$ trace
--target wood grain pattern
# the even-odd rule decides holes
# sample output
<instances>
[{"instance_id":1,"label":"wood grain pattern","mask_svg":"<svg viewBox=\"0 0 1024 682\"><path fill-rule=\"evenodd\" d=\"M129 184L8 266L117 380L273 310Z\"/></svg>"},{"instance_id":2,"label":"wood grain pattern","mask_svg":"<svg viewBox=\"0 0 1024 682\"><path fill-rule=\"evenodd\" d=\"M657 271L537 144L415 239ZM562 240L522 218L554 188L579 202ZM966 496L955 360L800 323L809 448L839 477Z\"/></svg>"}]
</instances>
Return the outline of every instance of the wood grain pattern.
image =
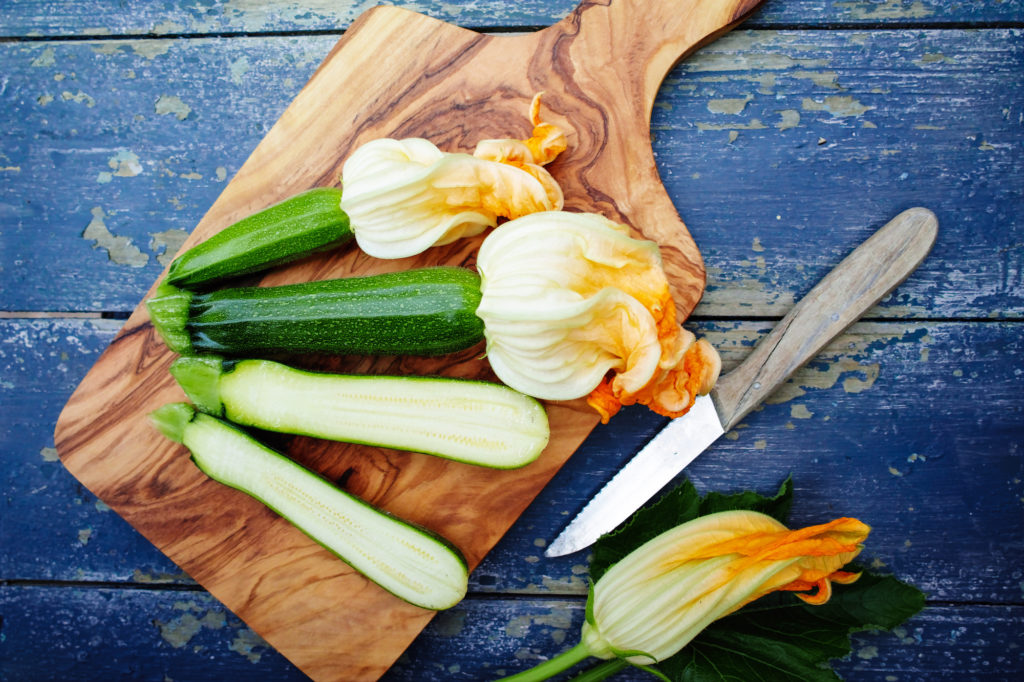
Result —
<instances>
[{"instance_id":1,"label":"wood grain pattern","mask_svg":"<svg viewBox=\"0 0 1024 682\"><path fill-rule=\"evenodd\" d=\"M311 186L336 184L343 161L356 145L378 137L426 137L448 150L468 150L481 138L527 135L527 104L535 92L544 91L549 118L569 131L570 151L550 167L565 189L569 209L599 211L660 242L682 320L696 305L705 284L701 256L659 182L649 142L649 120L655 93L667 70L684 54L741 20L758 3L699 0L683 3L629 1L600 4L586 2L556 27L525 36L486 37L407 11L384 7L367 12L351 27L227 187L185 244L185 249L245 215ZM154 407L182 397L166 370L174 357L159 340L140 305L67 403L54 436L61 460L74 475L313 679L374 679L384 672L433 615L382 592L263 506L206 478L191 464L182 448L159 438L145 417ZM517 471L490 471L419 455L296 438L277 444L294 457L374 504L441 533L460 547L474 567L578 446L598 419L580 404L548 405L553 430L551 444L537 462ZM414 258L381 263L351 249L312 258L267 276L264 282L275 283L372 273L439 263L471 265L478 240L467 240ZM490 376L480 348L439 359L390 358L313 360L319 366L378 373Z\"/></svg>"}]
</instances>

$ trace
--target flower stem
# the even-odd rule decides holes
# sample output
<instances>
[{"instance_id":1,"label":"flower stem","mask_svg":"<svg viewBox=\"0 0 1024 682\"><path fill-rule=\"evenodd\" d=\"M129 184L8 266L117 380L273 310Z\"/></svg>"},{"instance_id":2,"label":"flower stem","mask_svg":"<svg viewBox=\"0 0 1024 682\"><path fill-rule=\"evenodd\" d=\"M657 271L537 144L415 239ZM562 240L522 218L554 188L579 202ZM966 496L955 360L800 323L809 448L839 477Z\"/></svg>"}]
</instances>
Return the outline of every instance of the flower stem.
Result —
<instances>
[{"instance_id":1,"label":"flower stem","mask_svg":"<svg viewBox=\"0 0 1024 682\"><path fill-rule=\"evenodd\" d=\"M621 659L615 658L603 662L581 673L572 679L571 682L598 682L605 679L628 666L629 664Z\"/></svg>"},{"instance_id":2,"label":"flower stem","mask_svg":"<svg viewBox=\"0 0 1024 682\"><path fill-rule=\"evenodd\" d=\"M589 657L590 653L585 644L581 642L555 657L524 671L508 677L503 678L498 682L537 682L548 679L556 674L565 670Z\"/></svg>"}]
</instances>

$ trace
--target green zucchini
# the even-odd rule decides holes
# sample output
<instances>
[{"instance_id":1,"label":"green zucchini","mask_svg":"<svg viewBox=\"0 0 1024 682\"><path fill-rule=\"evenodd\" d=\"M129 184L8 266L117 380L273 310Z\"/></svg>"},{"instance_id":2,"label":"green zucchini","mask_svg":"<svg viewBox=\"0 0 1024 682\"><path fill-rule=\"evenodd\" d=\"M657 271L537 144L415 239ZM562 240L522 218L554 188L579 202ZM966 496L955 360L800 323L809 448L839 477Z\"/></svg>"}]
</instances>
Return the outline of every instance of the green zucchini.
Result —
<instances>
[{"instance_id":1,"label":"green zucchini","mask_svg":"<svg viewBox=\"0 0 1024 682\"><path fill-rule=\"evenodd\" d=\"M442 377L344 375L308 372L267 360L226 361L216 356L194 356L177 358L170 370L192 402L205 412L245 426L268 430L419 452L486 467L506 469L524 466L537 458L549 440L549 429L545 409L535 400L501 384Z\"/></svg>"},{"instance_id":2,"label":"green zucchini","mask_svg":"<svg viewBox=\"0 0 1024 682\"><path fill-rule=\"evenodd\" d=\"M172 262L165 281L172 285L191 289L205 287L223 280L255 272L296 260L316 252L334 248L344 244L354 238L347 215L340 207L342 190L333 186L306 191L240 220L187 251Z\"/></svg>"},{"instance_id":3,"label":"green zucchini","mask_svg":"<svg viewBox=\"0 0 1024 682\"><path fill-rule=\"evenodd\" d=\"M483 321L474 314L481 298L479 276L469 270L452 267L434 267L362 277L318 281L270 287L245 287L221 289L201 294L162 284L147 304L153 324L171 349L184 355L203 353L253 357L270 353L319 353L373 355L439 355L468 348L483 340Z\"/></svg>"},{"instance_id":4,"label":"green zucchini","mask_svg":"<svg viewBox=\"0 0 1024 682\"><path fill-rule=\"evenodd\" d=\"M375 583L408 602L430 610L446 609L458 603L466 593L468 578L467 563L458 549L436 534L378 510L262 444L227 422L196 411L186 403L171 403L153 412L151 418L157 428L169 439L184 444L191 452L194 463L212 479L241 491L262 502Z\"/></svg>"}]
</instances>

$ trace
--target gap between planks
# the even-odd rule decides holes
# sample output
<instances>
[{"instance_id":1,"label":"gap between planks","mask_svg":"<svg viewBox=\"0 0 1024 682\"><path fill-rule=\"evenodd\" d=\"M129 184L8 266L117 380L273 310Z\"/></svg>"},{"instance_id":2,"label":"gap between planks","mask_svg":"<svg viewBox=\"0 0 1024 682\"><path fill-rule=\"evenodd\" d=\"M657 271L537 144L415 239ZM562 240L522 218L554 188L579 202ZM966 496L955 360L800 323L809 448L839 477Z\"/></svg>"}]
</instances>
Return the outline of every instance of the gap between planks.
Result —
<instances>
[{"instance_id":1,"label":"gap between planks","mask_svg":"<svg viewBox=\"0 0 1024 682\"><path fill-rule=\"evenodd\" d=\"M57 312L35 311L0 311L0 319L101 319L114 315L118 315L121 313L89 312Z\"/></svg>"},{"instance_id":2,"label":"gap between planks","mask_svg":"<svg viewBox=\"0 0 1024 682\"><path fill-rule=\"evenodd\" d=\"M202 33L130 33L97 35L92 34L16 35L0 36L0 43L65 42L122 42L126 40L191 40L214 39L335 36L340 38L349 26L331 29L321 29L266 31L226 31ZM987 21L977 22L957 21L945 22L941 21L855 22L839 22L819 24L795 22L788 23L758 22L756 17L742 24L743 30L756 31L796 31L819 32L854 31L961 30L1011 30L1024 28L1024 21ZM467 24L459 26L482 34L507 34L532 33L545 29L549 25L532 25L512 26Z\"/></svg>"},{"instance_id":3,"label":"gap between planks","mask_svg":"<svg viewBox=\"0 0 1024 682\"><path fill-rule=\"evenodd\" d=\"M104 581L47 580L29 579L2 579L0 583L0 587L20 588L73 589L122 590L131 591L207 593L207 590L197 583L160 583ZM587 595L563 591L521 592L510 591L506 592L476 591L470 589L466 599L479 602L496 601L542 601L583 602ZM926 598L926 606L956 608L966 606L993 607L1024 607L1024 601L1016 602L998 602L982 600L975 601Z\"/></svg>"}]
</instances>

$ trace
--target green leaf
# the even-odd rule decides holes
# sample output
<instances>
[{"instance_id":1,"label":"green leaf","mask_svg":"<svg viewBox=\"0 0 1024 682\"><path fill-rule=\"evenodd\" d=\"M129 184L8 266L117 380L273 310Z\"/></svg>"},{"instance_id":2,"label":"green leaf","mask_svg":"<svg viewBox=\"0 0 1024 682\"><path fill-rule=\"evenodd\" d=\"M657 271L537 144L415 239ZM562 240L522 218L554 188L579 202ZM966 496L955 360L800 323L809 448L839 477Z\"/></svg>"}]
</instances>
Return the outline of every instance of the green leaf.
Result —
<instances>
[{"instance_id":1,"label":"green leaf","mask_svg":"<svg viewBox=\"0 0 1024 682\"><path fill-rule=\"evenodd\" d=\"M607 569L641 545L669 529L707 514L738 509L759 511L786 523L792 501L793 487L791 479L787 478L773 497L767 497L750 491L729 495L711 493L702 499L689 479L654 502L640 509L620 528L601 537L595 544L590 565L590 578L596 582Z\"/></svg>"},{"instance_id":2,"label":"green leaf","mask_svg":"<svg viewBox=\"0 0 1024 682\"><path fill-rule=\"evenodd\" d=\"M891 629L919 611L925 603L921 591L894 578L863 572L860 579L851 585L833 585L833 597L824 605L810 606L789 592L772 593L711 624L677 655L651 666L673 682L832 682L839 679L829 666L830 661L851 654L850 633L871 629ZM792 503L793 487L791 479L785 480L772 498L751 491L729 495L711 493L702 499L689 480L654 503L638 511L623 527L599 539L595 545L590 570L591 579L597 581L610 566L638 547L670 528L710 513L738 509L757 510L785 523Z\"/></svg>"},{"instance_id":3,"label":"green leaf","mask_svg":"<svg viewBox=\"0 0 1024 682\"><path fill-rule=\"evenodd\" d=\"M772 497L766 497L755 492L749 491L728 495L715 492L709 493L701 502L699 515L702 516L713 513L740 509L755 511L771 516L783 524L787 523L792 503L793 489L792 478L787 478L781 485L777 493Z\"/></svg>"}]
</instances>

